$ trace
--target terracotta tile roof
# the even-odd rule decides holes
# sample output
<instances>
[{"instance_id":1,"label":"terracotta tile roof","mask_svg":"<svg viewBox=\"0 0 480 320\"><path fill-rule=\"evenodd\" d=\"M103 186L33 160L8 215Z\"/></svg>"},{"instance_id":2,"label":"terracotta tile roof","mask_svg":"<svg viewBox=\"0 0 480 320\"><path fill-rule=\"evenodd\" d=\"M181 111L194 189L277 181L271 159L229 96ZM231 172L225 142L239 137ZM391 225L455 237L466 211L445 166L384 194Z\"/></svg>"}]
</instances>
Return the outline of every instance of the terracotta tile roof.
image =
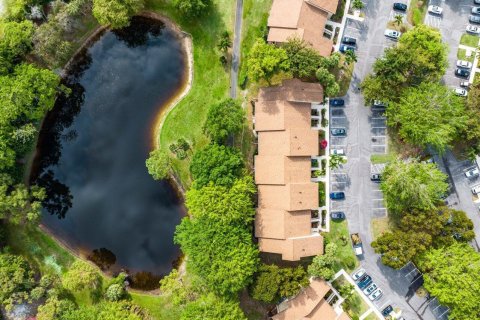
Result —
<instances>
[{"instance_id":1,"label":"terracotta tile roof","mask_svg":"<svg viewBox=\"0 0 480 320\"><path fill-rule=\"evenodd\" d=\"M289 211L304 210L310 210L318 207L318 184L309 181L305 183L299 183L283 185L258 185L258 190L259 208L285 210Z\"/></svg>"},{"instance_id":2,"label":"terracotta tile roof","mask_svg":"<svg viewBox=\"0 0 480 320\"><path fill-rule=\"evenodd\" d=\"M310 156L319 154L319 142L318 131L308 128L293 128L283 131L264 131L258 132L258 153L262 155L275 155L298 156ZM309 118L305 124L309 124Z\"/></svg>"},{"instance_id":3,"label":"terracotta tile roof","mask_svg":"<svg viewBox=\"0 0 480 320\"><path fill-rule=\"evenodd\" d=\"M304 29L300 28L292 28L294 29L286 28L270 27L267 39L267 42L278 42L280 43L287 42L289 39L297 37L298 38L303 39L304 33Z\"/></svg>"},{"instance_id":4,"label":"terracotta tile roof","mask_svg":"<svg viewBox=\"0 0 480 320\"><path fill-rule=\"evenodd\" d=\"M339 0L307 0L308 3L332 14L334 14L337 10Z\"/></svg>"},{"instance_id":5,"label":"terracotta tile roof","mask_svg":"<svg viewBox=\"0 0 480 320\"><path fill-rule=\"evenodd\" d=\"M299 211L290 211L270 209L258 209L255 218L255 236L261 238L267 238L283 240L287 238L298 237L304 236L310 233L311 217L311 210Z\"/></svg>"},{"instance_id":6,"label":"terracotta tile roof","mask_svg":"<svg viewBox=\"0 0 480 320\"><path fill-rule=\"evenodd\" d=\"M257 184L268 185L283 185L293 183L302 183L310 179L311 165L311 157L289 157L281 155L259 155L255 157L255 181Z\"/></svg>"},{"instance_id":7,"label":"terracotta tile roof","mask_svg":"<svg viewBox=\"0 0 480 320\"><path fill-rule=\"evenodd\" d=\"M259 238L259 250L263 252L267 252L281 254L283 260L290 261L297 261L304 257L315 256L313 255L323 254L323 237L318 234L316 235L312 235L299 238L276 239L266 238Z\"/></svg>"},{"instance_id":8,"label":"terracotta tile roof","mask_svg":"<svg viewBox=\"0 0 480 320\"><path fill-rule=\"evenodd\" d=\"M271 8L268 20L268 27L274 27L289 28L293 29L297 28L300 15L304 0L274 0Z\"/></svg>"}]
</instances>

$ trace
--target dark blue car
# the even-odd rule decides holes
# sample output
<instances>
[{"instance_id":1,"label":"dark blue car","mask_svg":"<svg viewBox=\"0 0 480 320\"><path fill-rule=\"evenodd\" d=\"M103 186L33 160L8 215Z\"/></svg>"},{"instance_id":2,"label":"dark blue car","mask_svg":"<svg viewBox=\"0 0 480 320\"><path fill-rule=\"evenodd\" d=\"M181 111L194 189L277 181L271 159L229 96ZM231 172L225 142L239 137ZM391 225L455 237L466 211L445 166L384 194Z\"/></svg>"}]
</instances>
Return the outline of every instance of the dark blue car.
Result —
<instances>
[{"instance_id":1,"label":"dark blue car","mask_svg":"<svg viewBox=\"0 0 480 320\"><path fill-rule=\"evenodd\" d=\"M407 5L402 3L394 3L393 5L393 9L395 10L402 11L406 11L407 9Z\"/></svg>"},{"instance_id":2,"label":"dark blue car","mask_svg":"<svg viewBox=\"0 0 480 320\"><path fill-rule=\"evenodd\" d=\"M343 192L334 192L330 193L330 199L335 200L340 200L345 199L345 193Z\"/></svg>"},{"instance_id":3,"label":"dark blue car","mask_svg":"<svg viewBox=\"0 0 480 320\"><path fill-rule=\"evenodd\" d=\"M363 278L363 280L358 283L358 287L363 290L365 288L371 284L372 283L372 279L371 276L367 275L367 276Z\"/></svg>"},{"instance_id":4,"label":"dark blue car","mask_svg":"<svg viewBox=\"0 0 480 320\"><path fill-rule=\"evenodd\" d=\"M351 45L343 44L341 45L340 46L339 51L343 53L345 53L347 51L351 51L355 52L355 47Z\"/></svg>"},{"instance_id":5,"label":"dark blue car","mask_svg":"<svg viewBox=\"0 0 480 320\"><path fill-rule=\"evenodd\" d=\"M338 212L333 212L329 215L331 215L331 219L334 220L340 220L345 219L345 213L340 211L336 211Z\"/></svg>"},{"instance_id":6,"label":"dark blue car","mask_svg":"<svg viewBox=\"0 0 480 320\"><path fill-rule=\"evenodd\" d=\"M393 311L393 307L390 305L387 306L387 307L382 310L382 315L386 317Z\"/></svg>"},{"instance_id":7,"label":"dark blue car","mask_svg":"<svg viewBox=\"0 0 480 320\"><path fill-rule=\"evenodd\" d=\"M341 107L345 105L345 101L342 99L330 99L329 101L329 105L335 107Z\"/></svg>"}]
</instances>

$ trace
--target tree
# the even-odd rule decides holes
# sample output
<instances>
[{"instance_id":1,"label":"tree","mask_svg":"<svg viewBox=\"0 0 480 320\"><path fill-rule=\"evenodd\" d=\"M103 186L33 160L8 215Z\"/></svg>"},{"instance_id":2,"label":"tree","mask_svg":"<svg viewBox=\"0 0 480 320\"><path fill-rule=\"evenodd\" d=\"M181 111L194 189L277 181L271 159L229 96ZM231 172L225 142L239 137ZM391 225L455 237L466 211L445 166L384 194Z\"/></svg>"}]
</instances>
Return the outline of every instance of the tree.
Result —
<instances>
[{"instance_id":1,"label":"tree","mask_svg":"<svg viewBox=\"0 0 480 320\"><path fill-rule=\"evenodd\" d=\"M445 217L445 223L441 231L435 239L434 243L436 247L439 247L451 245L456 242L469 242L475 238L474 228L472 220L468 218L465 212L448 208L446 206L443 210L443 214Z\"/></svg>"},{"instance_id":2,"label":"tree","mask_svg":"<svg viewBox=\"0 0 480 320\"><path fill-rule=\"evenodd\" d=\"M163 277L160 281L160 289L162 293L168 295L171 300L174 306L178 306L186 304L189 301L194 300L195 295L190 288L184 281L181 277L177 269L173 269L167 276Z\"/></svg>"},{"instance_id":3,"label":"tree","mask_svg":"<svg viewBox=\"0 0 480 320\"><path fill-rule=\"evenodd\" d=\"M456 243L448 247L444 247L430 250L420 257L417 264L424 275L424 285L431 295L436 297L442 305L448 306L451 310L448 318L460 320L478 319L480 316L480 301L478 297L480 294L480 288L478 275L480 274L480 254L467 244Z\"/></svg>"},{"instance_id":4,"label":"tree","mask_svg":"<svg viewBox=\"0 0 480 320\"><path fill-rule=\"evenodd\" d=\"M0 22L0 74L5 74L11 71L13 65L19 62L21 58L31 50L32 46L32 38L34 31L32 22L28 20L26 20L19 22L12 21L10 22Z\"/></svg>"},{"instance_id":5,"label":"tree","mask_svg":"<svg viewBox=\"0 0 480 320\"><path fill-rule=\"evenodd\" d=\"M354 51L352 50L347 50L344 55L346 64L349 65L354 62L357 62L357 57Z\"/></svg>"},{"instance_id":6,"label":"tree","mask_svg":"<svg viewBox=\"0 0 480 320\"><path fill-rule=\"evenodd\" d=\"M45 304L39 306L38 311L36 316L37 320L51 320L62 319L65 314L75 311L75 305L72 301L64 299L59 299L58 295L52 295L46 300Z\"/></svg>"},{"instance_id":7,"label":"tree","mask_svg":"<svg viewBox=\"0 0 480 320\"><path fill-rule=\"evenodd\" d=\"M192 271L202 277L210 289L221 295L235 295L237 292L251 283L252 277L257 268L258 260L258 250L251 240L251 236L250 232L247 228L233 224L216 223L206 218L184 218L181 223L177 227L175 234L174 241L181 246L183 252L188 256L187 265Z\"/></svg>"},{"instance_id":8,"label":"tree","mask_svg":"<svg viewBox=\"0 0 480 320\"><path fill-rule=\"evenodd\" d=\"M229 319L247 320L237 301L218 297L212 293L208 293L200 296L197 300L187 303L181 315L180 320L195 320L199 319L206 320L231 320Z\"/></svg>"},{"instance_id":9,"label":"tree","mask_svg":"<svg viewBox=\"0 0 480 320\"><path fill-rule=\"evenodd\" d=\"M34 274L26 260L22 257L7 253L2 253L0 256L0 302L4 305L10 305L14 302L11 298L19 293L26 293L33 288L35 283L34 278ZM23 301L16 301L17 303L21 303Z\"/></svg>"},{"instance_id":10,"label":"tree","mask_svg":"<svg viewBox=\"0 0 480 320\"><path fill-rule=\"evenodd\" d=\"M352 8L355 9L360 10L364 8L364 5L362 1L360 0L353 0L352 4Z\"/></svg>"},{"instance_id":11,"label":"tree","mask_svg":"<svg viewBox=\"0 0 480 320\"><path fill-rule=\"evenodd\" d=\"M84 305L81 306L77 309L67 312L62 315L61 320L94 320L98 319L107 320L136 320L151 319L147 312L138 306L128 301L120 301L118 302L103 302L92 306Z\"/></svg>"},{"instance_id":12,"label":"tree","mask_svg":"<svg viewBox=\"0 0 480 320\"><path fill-rule=\"evenodd\" d=\"M137 13L143 9L144 4L143 0L93 0L93 14L100 24L105 25L109 25L111 28L116 29L126 27L130 24L130 18Z\"/></svg>"},{"instance_id":13,"label":"tree","mask_svg":"<svg viewBox=\"0 0 480 320\"><path fill-rule=\"evenodd\" d=\"M204 132L216 143L225 143L225 142L229 135L239 133L242 129L245 123L245 113L239 102L232 99L226 99L211 106L208 111L206 120L203 127Z\"/></svg>"},{"instance_id":14,"label":"tree","mask_svg":"<svg viewBox=\"0 0 480 320\"><path fill-rule=\"evenodd\" d=\"M297 37L294 37L287 40L288 41L281 46L285 51L288 57L290 64L290 70L294 77L303 78L310 78L314 77L317 69L321 66L323 57L314 49L303 40Z\"/></svg>"},{"instance_id":15,"label":"tree","mask_svg":"<svg viewBox=\"0 0 480 320\"><path fill-rule=\"evenodd\" d=\"M340 89L339 85L336 81L335 76L325 68L321 67L316 71L316 75L317 79L324 89L324 92L325 96L330 97L337 95Z\"/></svg>"},{"instance_id":16,"label":"tree","mask_svg":"<svg viewBox=\"0 0 480 320\"><path fill-rule=\"evenodd\" d=\"M190 189L186 194L186 199L185 203L189 213L191 216L200 218L205 217L215 221L219 221L229 223L248 225L252 222L255 212L253 201L253 197L256 192L256 187L251 176L246 176L235 181L230 189L224 186L208 185L200 189Z\"/></svg>"},{"instance_id":17,"label":"tree","mask_svg":"<svg viewBox=\"0 0 480 320\"><path fill-rule=\"evenodd\" d=\"M282 71L288 71L290 68L290 64L288 56L285 49L281 48L265 43L263 39L258 39L250 50L246 63L248 76L252 81L257 82L262 79L266 80L269 84L272 77L276 74Z\"/></svg>"},{"instance_id":18,"label":"tree","mask_svg":"<svg viewBox=\"0 0 480 320\"><path fill-rule=\"evenodd\" d=\"M339 155L335 154L331 154L330 157L329 165L330 169L335 169L346 163L347 161L346 157Z\"/></svg>"},{"instance_id":19,"label":"tree","mask_svg":"<svg viewBox=\"0 0 480 320\"><path fill-rule=\"evenodd\" d=\"M96 289L100 283L100 279L99 275L94 267L88 263L80 260L77 260L70 266L68 271L63 275L62 282L64 287L69 290L78 292L87 289Z\"/></svg>"},{"instance_id":20,"label":"tree","mask_svg":"<svg viewBox=\"0 0 480 320\"><path fill-rule=\"evenodd\" d=\"M397 24L395 25L400 26L403 22L403 15L395 15L394 18L394 24Z\"/></svg>"},{"instance_id":21,"label":"tree","mask_svg":"<svg viewBox=\"0 0 480 320\"><path fill-rule=\"evenodd\" d=\"M433 210L443 195L447 192L448 188L447 177L437 168L435 164L420 163L414 161L407 163L397 160L387 165L383 173L380 187L383 192L387 208L394 213L399 214L413 210Z\"/></svg>"},{"instance_id":22,"label":"tree","mask_svg":"<svg viewBox=\"0 0 480 320\"><path fill-rule=\"evenodd\" d=\"M337 246L333 243L328 243L325 248L325 252L323 255L319 255L314 257L311 264L308 267L308 271L309 275L327 280L329 280L333 277L335 273L334 266L336 259Z\"/></svg>"},{"instance_id":23,"label":"tree","mask_svg":"<svg viewBox=\"0 0 480 320\"><path fill-rule=\"evenodd\" d=\"M412 261L414 257L428 249L432 242L432 238L429 234L422 232L417 233L413 232L406 232L398 230L394 230L396 231L384 233L371 243L372 247L374 248L376 253L380 253L382 255L381 259L382 263L393 268L398 269L404 266L407 262Z\"/></svg>"},{"instance_id":24,"label":"tree","mask_svg":"<svg viewBox=\"0 0 480 320\"><path fill-rule=\"evenodd\" d=\"M190 171L194 180L194 188L199 189L207 185L211 182L215 185L229 187L234 183L237 178L241 176L244 166L244 162L241 154L236 150L228 147L212 144L203 149L196 152L193 157L190 167Z\"/></svg>"},{"instance_id":25,"label":"tree","mask_svg":"<svg viewBox=\"0 0 480 320\"><path fill-rule=\"evenodd\" d=\"M217 46L218 48L221 52L226 53L228 50L232 45L232 41L230 35L231 34L227 31L224 31L221 36L219 42Z\"/></svg>"},{"instance_id":26,"label":"tree","mask_svg":"<svg viewBox=\"0 0 480 320\"><path fill-rule=\"evenodd\" d=\"M399 96L403 89L409 87L416 86L423 82L437 82L444 74L448 65L447 56L448 47L442 41L441 35L439 31L422 24L413 28L402 35L396 47L386 49L383 57L375 61L373 68L373 74L366 77L362 84L363 94L366 101L371 101L377 99L384 101L390 100L395 101Z\"/></svg>"},{"instance_id":27,"label":"tree","mask_svg":"<svg viewBox=\"0 0 480 320\"><path fill-rule=\"evenodd\" d=\"M191 18L203 16L208 11L212 4L211 0L174 0L174 4L177 9L184 15Z\"/></svg>"},{"instance_id":28,"label":"tree","mask_svg":"<svg viewBox=\"0 0 480 320\"><path fill-rule=\"evenodd\" d=\"M462 130L466 129L467 116L465 112L465 106L462 98L455 95L451 89L438 83L422 83L417 87L407 88L401 96L398 102L391 103L387 108L388 124L399 126L399 135L408 142L424 147L430 146L434 147L437 151L442 152L449 146Z\"/></svg>"},{"instance_id":29,"label":"tree","mask_svg":"<svg viewBox=\"0 0 480 320\"><path fill-rule=\"evenodd\" d=\"M156 180L160 180L165 179L169 176L170 166L170 160L169 155L159 149L156 149L151 152L150 153L149 157L146 161L146 166L149 173Z\"/></svg>"},{"instance_id":30,"label":"tree","mask_svg":"<svg viewBox=\"0 0 480 320\"><path fill-rule=\"evenodd\" d=\"M105 294L106 299L110 301L118 301L124 298L126 292L124 286L120 284L113 284L109 286L106 291Z\"/></svg>"},{"instance_id":31,"label":"tree","mask_svg":"<svg viewBox=\"0 0 480 320\"><path fill-rule=\"evenodd\" d=\"M294 268L282 268L280 273L281 277L281 282L279 288L279 295L282 297L290 297L296 295L303 288L309 285L309 280L306 272L302 266L298 266Z\"/></svg>"},{"instance_id":32,"label":"tree","mask_svg":"<svg viewBox=\"0 0 480 320\"><path fill-rule=\"evenodd\" d=\"M64 40L63 34L63 30L56 19L53 18L48 20L48 22L41 24L36 30L33 37L34 49L35 47L34 53L50 67L54 68L62 66L67 61L71 55L73 50L73 45L71 42Z\"/></svg>"}]
</instances>

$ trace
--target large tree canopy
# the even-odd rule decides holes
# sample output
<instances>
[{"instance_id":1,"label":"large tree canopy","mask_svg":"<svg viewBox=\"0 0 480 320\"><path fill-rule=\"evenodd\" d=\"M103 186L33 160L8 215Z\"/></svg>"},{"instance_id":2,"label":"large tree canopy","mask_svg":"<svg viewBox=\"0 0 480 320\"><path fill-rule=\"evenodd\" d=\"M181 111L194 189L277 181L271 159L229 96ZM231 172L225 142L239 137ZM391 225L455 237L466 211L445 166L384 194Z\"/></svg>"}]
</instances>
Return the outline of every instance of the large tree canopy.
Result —
<instances>
[{"instance_id":1,"label":"large tree canopy","mask_svg":"<svg viewBox=\"0 0 480 320\"><path fill-rule=\"evenodd\" d=\"M199 297L198 299L187 304L182 312L180 320L195 320L199 319L206 320L228 320L232 319L239 320L247 320L237 301L233 300L229 300L215 296L212 292Z\"/></svg>"},{"instance_id":2,"label":"large tree canopy","mask_svg":"<svg viewBox=\"0 0 480 320\"><path fill-rule=\"evenodd\" d=\"M27 261L23 257L5 253L0 254L0 301L3 305L11 303L13 301L7 301L15 294L28 292L34 285L33 271L31 269Z\"/></svg>"},{"instance_id":3,"label":"large tree canopy","mask_svg":"<svg viewBox=\"0 0 480 320\"><path fill-rule=\"evenodd\" d=\"M270 81L273 76L281 71L288 71L290 67L289 57L284 49L267 43L262 39L258 39L250 50L246 63L248 76L252 81L257 82L262 79L263 79L270 83Z\"/></svg>"},{"instance_id":4,"label":"large tree canopy","mask_svg":"<svg viewBox=\"0 0 480 320\"><path fill-rule=\"evenodd\" d=\"M414 161L407 163L400 161L395 161L387 165L382 176L381 189L383 191L386 203L388 209L395 213L400 214L413 210L433 210L442 197L448 189L447 177L437 168L435 164L420 163Z\"/></svg>"},{"instance_id":5,"label":"large tree canopy","mask_svg":"<svg viewBox=\"0 0 480 320\"><path fill-rule=\"evenodd\" d=\"M363 92L366 101L370 101L375 99L386 100L395 100L405 87L415 86L425 81L429 81L434 82L439 80L445 72L447 65L447 47L442 41L440 32L437 30L424 25L419 25L410 30L402 35L397 46L385 50L384 56L376 61L373 67L373 73L366 78L362 84Z\"/></svg>"},{"instance_id":6,"label":"large tree canopy","mask_svg":"<svg viewBox=\"0 0 480 320\"><path fill-rule=\"evenodd\" d=\"M311 78L315 76L315 72L321 65L324 58L314 49L305 42L297 37L295 37L288 40L282 47L286 51L290 64L290 70L294 77L305 78Z\"/></svg>"},{"instance_id":7,"label":"large tree canopy","mask_svg":"<svg viewBox=\"0 0 480 320\"><path fill-rule=\"evenodd\" d=\"M214 141L218 143L223 143L229 135L240 132L245 122L245 113L240 103L232 99L226 99L211 106L208 111L206 120L203 128L206 134Z\"/></svg>"},{"instance_id":8,"label":"large tree canopy","mask_svg":"<svg viewBox=\"0 0 480 320\"><path fill-rule=\"evenodd\" d=\"M449 307L450 309L449 319L461 320L480 319L480 313L480 281L479 277L480 271L480 254L468 245L457 243L450 246L437 249L433 249L425 253L419 260L418 265L420 269L424 274L424 285L431 295L437 297L440 303Z\"/></svg>"},{"instance_id":9,"label":"large tree canopy","mask_svg":"<svg viewBox=\"0 0 480 320\"><path fill-rule=\"evenodd\" d=\"M70 266L68 271L63 275L62 282L64 287L69 290L76 291L80 291L88 288L92 289L96 289L100 283L100 277L95 268L90 264L81 260L77 260Z\"/></svg>"},{"instance_id":10,"label":"large tree canopy","mask_svg":"<svg viewBox=\"0 0 480 320\"><path fill-rule=\"evenodd\" d=\"M130 23L130 18L135 14L142 10L144 6L144 0L93 0L93 14L100 24L105 25L109 25L114 29L128 26Z\"/></svg>"},{"instance_id":11,"label":"large tree canopy","mask_svg":"<svg viewBox=\"0 0 480 320\"><path fill-rule=\"evenodd\" d=\"M391 103L387 109L388 121L389 125L395 125L399 126L399 135L404 139L410 143L424 147L431 146L435 148L438 152L443 152L466 126L467 118L464 101L461 97L456 96L451 89L438 83L423 83L416 87L407 88L401 96L398 102Z\"/></svg>"},{"instance_id":12,"label":"large tree canopy","mask_svg":"<svg viewBox=\"0 0 480 320\"><path fill-rule=\"evenodd\" d=\"M212 144L205 148L196 152L191 160L190 171L194 180L193 187L199 189L211 183L217 186L231 186L237 178L241 176L244 166L244 162L241 154L236 150L228 147Z\"/></svg>"},{"instance_id":13,"label":"large tree canopy","mask_svg":"<svg viewBox=\"0 0 480 320\"><path fill-rule=\"evenodd\" d=\"M174 4L177 9L184 15L191 18L194 17L198 17L206 13L210 7L211 5L211 0L174 0Z\"/></svg>"},{"instance_id":14,"label":"large tree canopy","mask_svg":"<svg viewBox=\"0 0 480 320\"><path fill-rule=\"evenodd\" d=\"M32 48L32 38L34 30L32 22L27 20L20 22L0 22L0 74L4 74L10 71L14 63L16 63Z\"/></svg>"},{"instance_id":15,"label":"large tree canopy","mask_svg":"<svg viewBox=\"0 0 480 320\"><path fill-rule=\"evenodd\" d=\"M159 180L167 178L170 170L170 160L169 155L159 149L150 152L149 158L146 161L146 166L149 173L155 180Z\"/></svg>"}]
</instances>

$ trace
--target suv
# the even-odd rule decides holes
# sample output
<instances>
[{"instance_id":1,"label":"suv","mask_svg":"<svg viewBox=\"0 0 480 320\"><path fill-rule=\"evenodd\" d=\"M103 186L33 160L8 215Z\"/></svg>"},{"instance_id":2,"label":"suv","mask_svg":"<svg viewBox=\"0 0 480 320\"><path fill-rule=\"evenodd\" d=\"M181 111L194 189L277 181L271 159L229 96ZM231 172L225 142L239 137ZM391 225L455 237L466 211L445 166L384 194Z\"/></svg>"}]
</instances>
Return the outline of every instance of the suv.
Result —
<instances>
[{"instance_id":1,"label":"suv","mask_svg":"<svg viewBox=\"0 0 480 320\"><path fill-rule=\"evenodd\" d=\"M469 17L469 21L472 23L480 24L480 16L470 15Z\"/></svg>"},{"instance_id":2,"label":"suv","mask_svg":"<svg viewBox=\"0 0 480 320\"><path fill-rule=\"evenodd\" d=\"M394 3L393 5L393 9L395 10L402 11L406 11L407 9L407 5L402 3Z\"/></svg>"},{"instance_id":3,"label":"suv","mask_svg":"<svg viewBox=\"0 0 480 320\"><path fill-rule=\"evenodd\" d=\"M355 45L356 43L356 39L351 37L345 36L342 39L342 43L346 44Z\"/></svg>"},{"instance_id":4,"label":"suv","mask_svg":"<svg viewBox=\"0 0 480 320\"><path fill-rule=\"evenodd\" d=\"M383 316L387 317L393 310L393 307L390 305L388 305L388 306L384 308L381 312Z\"/></svg>"},{"instance_id":5,"label":"suv","mask_svg":"<svg viewBox=\"0 0 480 320\"><path fill-rule=\"evenodd\" d=\"M329 105L335 107L339 107L344 106L345 102L343 99L340 99L336 98L334 99L330 99L329 101Z\"/></svg>"},{"instance_id":6,"label":"suv","mask_svg":"<svg viewBox=\"0 0 480 320\"><path fill-rule=\"evenodd\" d=\"M468 70L457 68L455 71L455 75L462 77L465 77L466 78L470 76L470 71Z\"/></svg>"},{"instance_id":7,"label":"suv","mask_svg":"<svg viewBox=\"0 0 480 320\"><path fill-rule=\"evenodd\" d=\"M371 276L367 275L366 276L362 278L364 279L358 282L358 287L363 290L364 289L368 286L373 282Z\"/></svg>"}]
</instances>

